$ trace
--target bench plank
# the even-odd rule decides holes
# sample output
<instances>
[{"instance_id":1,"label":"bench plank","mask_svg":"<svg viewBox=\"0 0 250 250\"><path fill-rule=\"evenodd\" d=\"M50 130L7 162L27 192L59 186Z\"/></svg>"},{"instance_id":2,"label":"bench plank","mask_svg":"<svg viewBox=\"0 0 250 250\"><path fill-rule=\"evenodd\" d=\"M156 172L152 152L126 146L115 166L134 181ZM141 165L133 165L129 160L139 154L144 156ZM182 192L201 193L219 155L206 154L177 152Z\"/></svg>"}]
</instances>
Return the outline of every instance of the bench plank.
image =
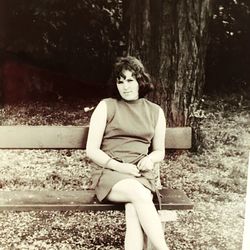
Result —
<instances>
[{"instance_id":1,"label":"bench plank","mask_svg":"<svg viewBox=\"0 0 250 250\"><path fill-rule=\"evenodd\" d=\"M87 138L88 132L88 126L0 126L0 148L5 149L44 149L48 148L53 149L63 149L67 148L74 149L85 149L86 145ZM166 149L191 149L191 142L192 132L190 127L179 127L175 128L166 128Z\"/></svg>"},{"instance_id":2,"label":"bench plank","mask_svg":"<svg viewBox=\"0 0 250 250\"><path fill-rule=\"evenodd\" d=\"M165 148L168 149L190 149L192 146L192 131L191 127L176 127L174 128L166 128L166 129Z\"/></svg>"},{"instance_id":3,"label":"bench plank","mask_svg":"<svg viewBox=\"0 0 250 250\"><path fill-rule=\"evenodd\" d=\"M124 210L124 204L115 203L100 203L96 200L94 190L72 191L56 191L52 190L40 191L31 191L0 191L0 210L28 211L35 210L58 210L62 211L71 210L86 211L90 210L95 211L118 210ZM167 189L163 189L160 191L163 196L162 205L162 209L175 210L185 210L193 208L193 204L182 190L177 190Z\"/></svg>"},{"instance_id":4,"label":"bench plank","mask_svg":"<svg viewBox=\"0 0 250 250\"><path fill-rule=\"evenodd\" d=\"M87 137L88 133L88 127L70 126L0 126L0 148L23 149L41 149L45 148L56 149L70 148L75 149L84 149L86 146Z\"/></svg>"}]
</instances>

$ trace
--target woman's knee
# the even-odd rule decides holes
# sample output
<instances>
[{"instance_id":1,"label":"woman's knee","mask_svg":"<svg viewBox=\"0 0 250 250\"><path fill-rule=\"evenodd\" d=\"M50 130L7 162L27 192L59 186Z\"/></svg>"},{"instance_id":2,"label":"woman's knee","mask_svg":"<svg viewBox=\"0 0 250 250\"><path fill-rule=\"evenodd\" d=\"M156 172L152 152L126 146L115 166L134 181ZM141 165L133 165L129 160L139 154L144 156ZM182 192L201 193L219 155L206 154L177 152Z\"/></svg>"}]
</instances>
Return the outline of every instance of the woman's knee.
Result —
<instances>
[{"instance_id":1,"label":"woman's knee","mask_svg":"<svg viewBox=\"0 0 250 250\"><path fill-rule=\"evenodd\" d=\"M128 181L127 194L129 197L131 202L148 202L152 201L152 194L150 190L144 186L139 182L138 181L133 179L129 179Z\"/></svg>"},{"instance_id":2,"label":"woman's knee","mask_svg":"<svg viewBox=\"0 0 250 250\"><path fill-rule=\"evenodd\" d=\"M150 190L145 187L138 181L134 179L126 179L121 181L114 185L109 196L108 197L111 201L132 202L130 203L139 202L148 202L152 201L152 194ZM120 197L122 198L118 200L116 197Z\"/></svg>"}]
</instances>

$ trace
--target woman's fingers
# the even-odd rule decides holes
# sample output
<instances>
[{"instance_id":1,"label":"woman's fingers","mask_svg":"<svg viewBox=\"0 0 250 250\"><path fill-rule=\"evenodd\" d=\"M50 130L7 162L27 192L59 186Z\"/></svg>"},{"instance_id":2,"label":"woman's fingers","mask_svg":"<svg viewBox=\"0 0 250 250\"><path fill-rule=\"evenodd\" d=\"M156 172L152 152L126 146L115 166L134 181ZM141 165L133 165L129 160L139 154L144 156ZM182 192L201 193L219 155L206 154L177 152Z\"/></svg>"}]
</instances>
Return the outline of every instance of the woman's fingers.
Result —
<instances>
[{"instance_id":1,"label":"woman's fingers","mask_svg":"<svg viewBox=\"0 0 250 250\"><path fill-rule=\"evenodd\" d=\"M132 165L132 171L133 175L139 177L137 176L141 176L140 172L139 174L139 169L134 165L130 164Z\"/></svg>"},{"instance_id":2,"label":"woman's fingers","mask_svg":"<svg viewBox=\"0 0 250 250\"><path fill-rule=\"evenodd\" d=\"M137 166L140 170L145 171L152 170L154 166L154 164L149 157L145 156L147 157L142 158L138 163Z\"/></svg>"},{"instance_id":3,"label":"woman's fingers","mask_svg":"<svg viewBox=\"0 0 250 250\"><path fill-rule=\"evenodd\" d=\"M141 176L141 173L140 175L139 170L136 165L127 163L125 163L124 169L126 173L131 174L138 177L139 176Z\"/></svg>"}]
</instances>

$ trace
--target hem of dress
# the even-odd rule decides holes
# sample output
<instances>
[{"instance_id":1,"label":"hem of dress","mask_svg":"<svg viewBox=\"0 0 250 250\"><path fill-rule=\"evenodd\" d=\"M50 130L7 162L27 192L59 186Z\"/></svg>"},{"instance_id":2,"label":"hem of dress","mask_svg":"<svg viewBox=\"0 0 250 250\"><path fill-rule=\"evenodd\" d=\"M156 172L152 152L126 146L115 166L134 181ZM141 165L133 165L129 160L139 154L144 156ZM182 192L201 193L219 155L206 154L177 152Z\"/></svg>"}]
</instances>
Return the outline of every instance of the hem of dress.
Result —
<instances>
[{"instance_id":1,"label":"hem of dress","mask_svg":"<svg viewBox=\"0 0 250 250\"><path fill-rule=\"evenodd\" d=\"M98 190L99 186L96 186L95 190L96 196L99 202L102 202L106 200L107 200L108 202L107 197L111 191L114 185L115 185L119 182L126 179L134 179L138 181L140 183L145 187L148 189L154 194L156 193L156 189L154 185L152 183L151 184L149 180L144 177L144 179L148 182L151 187L147 186L146 184L141 181L138 180L141 178L132 177L128 177L130 176L126 177L120 180L116 180L118 181L116 182L109 188L105 190L105 191L107 192L103 192L104 190L101 190L103 191L99 193L97 190Z\"/></svg>"}]
</instances>

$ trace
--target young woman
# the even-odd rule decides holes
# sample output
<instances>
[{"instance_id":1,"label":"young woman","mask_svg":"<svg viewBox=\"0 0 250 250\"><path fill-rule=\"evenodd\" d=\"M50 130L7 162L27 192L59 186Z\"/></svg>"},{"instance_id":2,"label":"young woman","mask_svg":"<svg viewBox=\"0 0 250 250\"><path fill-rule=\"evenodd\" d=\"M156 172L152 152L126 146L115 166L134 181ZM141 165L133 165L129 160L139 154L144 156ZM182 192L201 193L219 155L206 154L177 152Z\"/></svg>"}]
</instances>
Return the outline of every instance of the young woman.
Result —
<instances>
[{"instance_id":1,"label":"young woman","mask_svg":"<svg viewBox=\"0 0 250 250\"><path fill-rule=\"evenodd\" d=\"M105 99L100 102L93 113L91 118L86 150L88 156L93 162L93 187L95 188L97 197L100 201L107 200L113 202L125 203L126 230L125 241L125 250L138 250L143 248L143 231L147 235L155 247L160 250L164 250L168 249L165 241L164 234L158 214L153 202L153 195L156 191L155 184L154 167L155 163L164 159L165 151L165 128L166 124L164 114L160 107L144 98L147 93L153 89L149 76L145 71L144 67L140 61L133 57L129 56L120 59L115 63L111 79L113 86L112 98Z\"/></svg>"}]
</instances>

